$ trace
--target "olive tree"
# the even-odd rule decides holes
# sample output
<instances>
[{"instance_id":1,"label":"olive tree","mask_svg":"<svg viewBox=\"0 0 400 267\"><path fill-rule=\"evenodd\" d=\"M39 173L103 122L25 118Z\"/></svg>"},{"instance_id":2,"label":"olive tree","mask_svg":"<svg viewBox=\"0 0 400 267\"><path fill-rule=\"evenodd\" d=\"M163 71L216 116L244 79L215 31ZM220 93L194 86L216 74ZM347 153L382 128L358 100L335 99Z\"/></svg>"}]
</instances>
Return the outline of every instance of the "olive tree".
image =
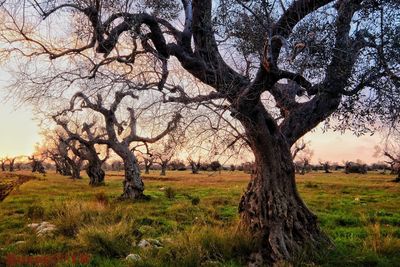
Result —
<instances>
[{"instance_id":1,"label":"olive tree","mask_svg":"<svg viewBox=\"0 0 400 267\"><path fill-rule=\"evenodd\" d=\"M89 123L85 123L85 122L80 125L76 125L76 124L71 127L71 120L63 120L60 115L56 115L52 117L58 125L62 127L68 137L63 141L69 145L72 152L81 159L87 161L86 172L89 178L89 185L93 186L97 186L104 185L104 181L105 173L102 167L103 163L108 159L109 155L109 151L107 148L105 155L103 159L100 158L100 152L98 146L96 149L96 138L102 135L99 130L95 127L96 123L95 122ZM73 144L77 141L77 145Z\"/></svg>"},{"instance_id":2,"label":"olive tree","mask_svg":"<svg viewBox=\"0 0 400 267\"><path fill-rule=\"evenodd\" d=\"M30 6L13 1L2 6L6 21L1 29L7 55L14 53L35 60L50 60L50 70L44 73L53 77L34 84L69 84L71 80L93 78L103 70L129 72L138 66L137 57L143 54L153 58L154 66L159 74L158 89L165 94L165 101L192 107L201 103L210 108L223 109L242 124L244 139L253 152L255 161L252 177L239 205L241 226L253 235L256 245L250 259L251 265L262 265L290 259L307 245L319 249L328 240L318 227L316 218L299 196L295 182L295 169L289 147L324 120L342 131L349 128L360 134L373 129L373 124L382 121L398 121L399 102L399 29L398 25L399 5L398 0L296 0L282 1L252 0L248 1L222 0L141 1L142 5L134 5L139 1L59 1L32 1ZM181 87L165 88L171 66L176 66L208 87L206 91L188 92ZM49 21L59 21L63 28L52 27L44 34L40 23L36 17ZM70 66L75 62L82 62L78 68L86 67L87 75L76 75L76 69ZM57 75L56 62L63 71L67 70L68 75ZM129 195L142 191L140 186L134 190L127 189ZM44 86L46 94L51 87L57 92L57 87ZM87 106L98 107L93 103L85 100ZM63 59L71 64L59 63ZM183 25L178 21L184 17ZM66 77L72 78L65 82Z\"/></svg>"},{"instance_id":3,"label":"olive tree","mask_svg":"<svg viewBox=\"0 0 400 267\"><path fill-rule=\"evenodd\" d=\"M82 109L90 110L101 116L104 124L104 135L92 136L90 143L88 141L86 145L93 144L97 144L106 145L114 151L122 159L124 164L125 178L123 182L123 193L120 198L134 200L144 198L144 184L140 175L140 171L137 159L134 153L130 148L130 144L134 142L153 143L161 139L176 128L178 123L181 118L180 114L175 114L164 130L157 135L152 137L145 137L138 135L137 128L137 119L134 108L128 106L127 110L128 120L122 122L117 115L117 111L120 107L121 103L125 98L135 99L139 98L130 90L126 91L118 90L108 107L100 93L94 98L88 96L82 92L75 93L71 98L69 107L59 114L64 114L78 112ZM70 137L84 143L84 139L78 135L74 135L69 131L68 133ZM58 123L62 125L65 130L68 131L67 123L58 119ZM77 105L81 108L76 109Z\"/></svg>"}]
</instances>

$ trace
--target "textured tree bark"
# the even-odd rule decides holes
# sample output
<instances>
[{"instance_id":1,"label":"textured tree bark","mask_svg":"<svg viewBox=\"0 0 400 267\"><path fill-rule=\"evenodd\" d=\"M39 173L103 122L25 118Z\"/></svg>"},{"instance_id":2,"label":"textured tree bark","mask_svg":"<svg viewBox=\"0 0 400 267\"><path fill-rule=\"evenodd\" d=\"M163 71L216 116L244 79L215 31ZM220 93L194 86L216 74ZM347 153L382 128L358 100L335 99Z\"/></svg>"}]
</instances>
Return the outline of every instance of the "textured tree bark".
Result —
<instances>
[{"instance_id":1,"label":"textured tree bark","mask_svg":"<svg viewBox=\"0 0 400 267\"><path fill-rule=\"evenodd\" d=\"M161 163L161 169L160 176L166 176L167 163L163 163L165 162Z\"/></svg>"},{"instance_id":2,"label":"textured tree bark","mask_svg":"<svg viewBox=\"0 0 400 267\"><path fill-rule=\"evenodd\" d=\"M241 219L241 227L250 232L255 240L255 249L250 258L249 266L258 266L271 265L282 260L291 260L307 246L314 247L329 243L328 239L319 229L316 216L310 211L301 199L296 188L295 179L295 169L292 158L289 145L280 131L265 115L262 108L257 109L241 121L245 128L248 139L255 156L255 170L252 176L246 192L242 197L239 207Z\"/></svg>"},{"instance_id":3,"label":"textured tree bark","mask_svg":"<svg viewBox=\"0 0 400 267\"><path fill-rule=\"evenodd\" d=\"M141 178L139 166L136 158L134 155L129 153L123 158L124 164L125 178L123 182L123 194L121 195L121 199L128 199L133 200L142 199L146 199L146 197L143 193L144 189L144 184Z\"/></svg>"},{"instance_id":4,"label":"textured tree bark","mask_svg":"<svg viewBox=\"0 0 400 267\"><path fill-rule=\"evenodd\" d=\"M94 186L101 186L105 184L104 181L105 173L102 169L101 167L102 163L101 161L97 162L89 161L89 163L86 171L89 177L90 181L89 180L89 185Z\"/></svg>"},{"instance_id":5,"label":"textured tree bark","mask_svg":"<svg viewBox=\"0 0 400 267\"><path fill-rule=\"evenodd\" d=\"M153 164L153 160L152 159L150 160L146 158L144 160L145 174L149 174L150 173L150 169Z\"/></svg>"},{"instance_id":6,"label":"textured tree bark","mask_svg":"<svg viewBox=\"0 0 400 267\"><path fill-rule=\"evenodd\" d=\"M149 174L150 172L150 166L146 165L145 166L145 174Z\"/></svg>"},{"instance_id":7,"label":"textured tree bark","mask_svg":"<svg viewBox=\"0 0 400 267\"><path fill-rule=\"evenodd\" d=\"M71 160L70 159L69 164L71 168L72 173L71 178L74 179L82 179L81 175L80 174L81 168L80 164L77 164Z\"/></svg>"},{"instance_id":8,"label":"textured tree bark","mask_svg":"<svg viewBox=\"0 0 400 267\"><path fill-rule=\"evenodd\" d=\"M191 164L192 175L193 174L198 174L199 172L197 166L195 164Z\"/></svg>"}]
</instances>

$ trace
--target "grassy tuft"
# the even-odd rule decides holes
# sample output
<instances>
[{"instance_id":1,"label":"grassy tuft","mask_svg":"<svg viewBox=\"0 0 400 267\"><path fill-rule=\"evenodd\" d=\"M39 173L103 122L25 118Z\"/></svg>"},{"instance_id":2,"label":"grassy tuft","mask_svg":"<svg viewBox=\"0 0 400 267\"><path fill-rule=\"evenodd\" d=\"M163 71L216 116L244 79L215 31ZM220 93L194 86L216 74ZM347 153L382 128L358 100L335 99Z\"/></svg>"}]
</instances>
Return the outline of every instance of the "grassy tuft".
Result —
<instances>
[{"instance_id":1,"label":"grassy tuft","mask_svg":"<svg viewBox=\"0 0 400 267\"><path fill-rule=\"evenodd\" d=\"M32 205L34 206L29 206L26 214L29 219L34 220L42 220L44 219L45 211L44 207L36 205Z\"/></svg>"},{"instance_id":2,"label":"grassy tuft","mask_svg":"<svg viewBox=\"0 0 400 267\"><path fill-rule=\"evenodd\" d=\"M117 224L97 225L91 225L81 228L78 235L78 240L80 244L86 247L87 251L95 254L102 255L108 257L124 257L129 254L135 243L135 240L132 234L133 230L132 226L123 222Z\"/></svg>"},{"instance_id":3,"label":"grassy tuft","mask_svg":"<svg viewBox=\"0 0 400 267\"><path fill-rule=\"evenodd\" d=\"M171 187L167 187L164 192L165 192L165 196L169 199L175 199L176 195L176 191Z\"/></svg>"}]
</instances>

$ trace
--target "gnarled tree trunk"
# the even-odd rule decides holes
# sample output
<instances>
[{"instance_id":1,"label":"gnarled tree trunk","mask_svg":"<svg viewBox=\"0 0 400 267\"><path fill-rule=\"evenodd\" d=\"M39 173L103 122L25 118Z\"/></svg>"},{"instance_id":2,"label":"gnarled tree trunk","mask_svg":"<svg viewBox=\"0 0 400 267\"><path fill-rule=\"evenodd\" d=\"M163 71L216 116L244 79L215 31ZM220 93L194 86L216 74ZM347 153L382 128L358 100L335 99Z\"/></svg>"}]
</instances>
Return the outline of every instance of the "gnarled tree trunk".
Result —
<instances>
[{"instance_id":1,"label":"gnarled tree trunk","mask_svg":"<svg viewBox=\"0 0 400 267\"><path fill-rule=\"evenodd\" d=\"M255 157L255 169L247 189L241 200L239 207L241 218L241 226L251 233L256 242L255 251L251 254L250 266L264 266L282 260L291 260L295 255L308 246L315 247L323 243L328 244L328 240L318 227L316 217L307 207L301 199L296 188L295 179L295 168L292 158L289 145L277 126L266 116L261 112L256 112L241 120L245 128L247 137Z\"/></svg>"},{"instance_id":2,"label":"gnarled tree trunk","mask_svg":"<svg viewBox=\"0 0 400 267\"><path fill-rule=\"evenodd\" d=\"M72 171L71 178L74 179L82 179L81 175L80 174L81 168L81 164L79 163L77 163L73 160L69 158L65 159L67 160L68 164L70 167L71 173Z\"/></svg>"},{"instance_id":3,"label":"gnarled tree trunk","mask_svg":"<svg viewBox=\"0 0 400 267\"><path fill-rule=\"evenodd\" d=\"M136 157L131 153L127 153L123 160L124 164L125 178L123 182L123 193L121 196L122 199L128 199L133 200L146 198L143 193L144 189L144 184L141 178L139 166Z\"/></svg>"},{"instance_id":4,"label":"gnarled tree trunk","mask_svg":"<svg viewBox=\"0 0 400 267\"><path fill-rule=\"evenodd\" d=\"M102 166L102 162L100 160L99 162L95 161L89 161L86 171L90 181L89 180L89 185L94 186L100 186L104 185L104 181L105 173L102 169L101 166Z\"/></svg>"},{"instance_id":5,"label":"gnarled tree trunk","mask_svg":"<svg viewBox=\"0 0 400 267\"><path fill-rule=\"evenodd\" d=\"M162 162L161 165L161 169L160 176L166 176L166 172L168 163L164 162Z\"/></svg>"}]
</instances>

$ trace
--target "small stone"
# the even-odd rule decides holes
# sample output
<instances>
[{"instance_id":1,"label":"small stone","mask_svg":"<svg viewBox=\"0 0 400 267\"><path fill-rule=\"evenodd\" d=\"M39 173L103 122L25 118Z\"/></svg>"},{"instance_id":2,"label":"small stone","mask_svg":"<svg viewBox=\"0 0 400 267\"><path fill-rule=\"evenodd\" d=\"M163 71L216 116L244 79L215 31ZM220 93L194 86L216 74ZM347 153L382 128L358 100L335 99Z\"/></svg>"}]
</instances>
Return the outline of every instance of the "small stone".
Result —
<instances>
[{"instance_id":1,"label":"small stone","mask_svg":"<svg viewBox=\"0 0 400 267\"><path fill-rule=\"evenodd\" d=\"M34 223L28 224L28 228L29 227L36 230L36 232L37 236L41 236L50 234L52 232L57 229L56 228L55 225L52 224L48 222L44 221L40 223Z\"/></svg>"},{"instance_id":2,"label":"small stone","mask_svg":"<svg viewBox=\"0 0 400 267\"><path fill-rule=\"evenodd\" d=\"M159 240L155 239L149 239L147 240L152 246L157 247L161 247L163 246L161 242Z\"/></svg>"},{"instance_id":3,"label":"small stone","mask_svg":"<svg viewBox=\"0 0 400 267\"><path fill-rule=\"evenodd\" d=\"M129 254L126 258L126 260L133 261L139 261L141 260L141 256L137 254Z\"/></svg>"},{"instance_id":4,"label":"small stone","mask_svg":"<svg viewBox=\"0 0 400 267\"><path fill-rule=\"evenodd\" d=\"M151 246L150 242L144 239L140 241L138 245L138 247L142 248L146 248L151 247Z\"/></svg>"},{"instance_id":5,"label":"small stone","mask_svg":"<svg viewBox=\"0 0 400 267\"><path fill-rule=\"evenodd\" d=\"M33 223L26 225L31 228L37 228L39 225L39 223Z\"/></svg>"},{"instance_id":6,"label":"small stone","mask_svg":"<svg viewBox=\"0 0 400 267\"><path fill-rule=\"evenodd\" d=\"M163 187L159 188L160 191L164 191L165 189L165 187Z\"/></svg>"}]
</instances>

